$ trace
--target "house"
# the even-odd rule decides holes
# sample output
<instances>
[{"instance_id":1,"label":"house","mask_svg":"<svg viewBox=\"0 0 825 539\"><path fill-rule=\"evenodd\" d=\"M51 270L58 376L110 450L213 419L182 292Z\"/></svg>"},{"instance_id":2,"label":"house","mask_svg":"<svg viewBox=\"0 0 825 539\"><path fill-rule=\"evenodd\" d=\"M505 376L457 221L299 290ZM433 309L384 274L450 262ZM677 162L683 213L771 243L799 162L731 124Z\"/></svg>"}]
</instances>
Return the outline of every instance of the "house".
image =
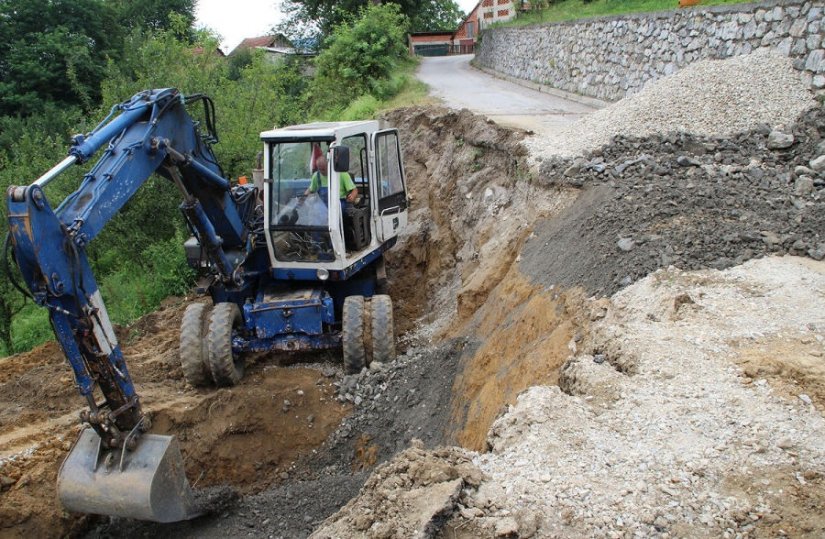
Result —
<instances>
[{"instance_id":1,"label":"house","mask_svg":"<svg viewBox=\"0 0 825 539\"><path fill-rule=\"evenodd\" d=\"M454 32L421 32L410 34L409 39L410 53L421 56L441 56L449 54L472 54L480 31L494 23L507 21L515 17L518 10L523 9L526 2L517 0L481 0L464 18Z\"/></svg>"},{"instance_id":2,"label":"house","mask_svg":"<svg viewBox=\"0 0 825 539\"><path fill-rule=\"evenodd\" d=\"M295 49L287 38L279 33L275 35L262 36L245 39L229 53L230 57L237 54L242 51L250 49L255 50L263 50L268 58L273 61L283 59L289 56L313 56L313 54Z\"/></svg>"},{"instance_id":3,"label":"house","mask_svg":"<svg viewBox=\"0 0 825 539\"><path fill-rule=\"evenodd\" d=\"M443 56L450 53L453 45L452 37L453 31L447 31L445 32L419 32L410 34L409 39L410 54L421 56Z\"/></svg>"},{"instance_id":4,"label":"house","mask_svg":"<svg viewBox=\"0 0 825 539\"><path fill-rule=\"evenodd\" d=\"M480 3L481 28L489 27L492 23L509 21L516 16L518 10L524 9L526 2L521 1L503 0L483 0Z\"/></svg>"}]
</instances>

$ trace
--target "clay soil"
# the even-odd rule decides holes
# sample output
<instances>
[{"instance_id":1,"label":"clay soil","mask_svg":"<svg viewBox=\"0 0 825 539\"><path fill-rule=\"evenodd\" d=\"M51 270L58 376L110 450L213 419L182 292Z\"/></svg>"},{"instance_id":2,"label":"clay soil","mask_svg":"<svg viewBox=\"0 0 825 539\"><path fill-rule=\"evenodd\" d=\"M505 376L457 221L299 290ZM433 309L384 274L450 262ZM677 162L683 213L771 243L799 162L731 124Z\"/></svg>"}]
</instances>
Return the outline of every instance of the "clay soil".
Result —
<instances>
[{"instance_id":1,"label":"clay soil","mask_svg":"<svg viewBox=\"0 0 825 539\"><path fill-rule=\"evenodd\" d=\"M132 373L152 421L152 432L175 435L180 442L189 481L198 488L228 484L242 495L257 492L280 480L299 456L320 444L348 412L349 407L336 401L331 379L323 375L318 364L279 366L277 360L254 362L242 385L231 389L198 391L185 383L177 359L178 327L187 299L169 299L161 309L120 332ZM84 518L61 512L55 493L56 472L78 431L77 413L84 404L75 393L70 373L57 346L51 342L31 352L3 360L0 364L0 426L0 475L3 481L0 510L0 537L53 537L79 533L98 522L96 518Z\"/></svg>"}]
</instances>

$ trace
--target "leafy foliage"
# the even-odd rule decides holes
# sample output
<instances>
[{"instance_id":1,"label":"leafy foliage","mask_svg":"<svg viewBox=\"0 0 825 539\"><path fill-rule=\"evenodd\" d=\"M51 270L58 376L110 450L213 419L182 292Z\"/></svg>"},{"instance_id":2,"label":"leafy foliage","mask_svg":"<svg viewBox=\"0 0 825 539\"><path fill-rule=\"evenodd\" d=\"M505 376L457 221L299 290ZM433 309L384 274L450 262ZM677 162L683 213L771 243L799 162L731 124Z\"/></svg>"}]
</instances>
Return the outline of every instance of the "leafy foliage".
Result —
<instances>
[{"instance_id":1,"label":"leafy foliage","mask_svg":"<svg viewBox=\"0 0 825 539\"><path fill-rule=\"evenodd\" d=\"M188 30L194 18L194 0L188 0L13 0L0 0L0 115L28 115L44 111L48 105L78 105L89 111L98 104L101 96L100 84L106 74L107 63L119 60L123 54L125 33L130 28L158 29L176 25Z\"/></svg>"},{"instance_id":2,"label":"leafy foliage","mask_svg":"<svg viewBox=\"0 0 825 539\"><path fill-rule=\"evenodd\" d=\"M385 85L394 69L409 57L404 43L408 20L395 3L366 7L361 13L361 18L351 24L340 24L328 39L324 50L316 59L317 72L309 90L313 101L312 111L320 115L323 111L328 116L336 116L352 100L366 94L371 94L380 99L392 93Z\"/></svg>"},{"instance_id":3,"label":"leafy foliage","mask_svg":"<svg viewBox=\"0 0 825 539\"><path fill-rule=\"evenodd\" d=\"M280 7L287 16L284 22L277 26L277 31L295 40L304 38L317 32L324 36L329 36L341 24L350 23L357 19L362 10L377 4L394 5L411 21L409 31L433 31L454 29L463 17L463 13L454 0L398 0L386 2L375 2L371 0L285 0Z\"/></svg>"}]
</instances>

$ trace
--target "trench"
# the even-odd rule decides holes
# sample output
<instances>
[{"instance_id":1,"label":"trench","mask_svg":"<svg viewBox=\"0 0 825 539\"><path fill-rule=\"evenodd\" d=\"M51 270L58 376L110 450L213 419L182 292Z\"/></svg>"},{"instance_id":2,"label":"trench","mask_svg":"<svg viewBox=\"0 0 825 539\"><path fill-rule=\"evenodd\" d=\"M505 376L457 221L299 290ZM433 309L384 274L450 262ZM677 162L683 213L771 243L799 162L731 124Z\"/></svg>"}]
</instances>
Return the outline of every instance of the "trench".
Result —
<instances>
[{"instance_id":1,"label":"trench","mask_svg":"<svg viewBox=\"0 0 825 539\"><path fill-rule=\"evenodd\" d=\"M159 311L118 332L145 409L150 412L154 432L178 437L189 482L199 489L227 486L243 497L219 513L191 523L166 526L64 514L53 499L56 470L73 437L74 423L67 419L57 431L43 429L38 444L49 449L0 471L15 483L5 493L0 528L14 536L54 536L69 533L98 537L162 535L218 537L250 530L260 534L302 537L357 493L369 471L419 439L429 446L452 444L483 451L490 423L525 389L538 383L556 384L558 370L586 327L580 313L581 294L575 290L563 291L536 284L520 272L517 258L537 219L561 213L577 197L575 188L538 186L531 179L521 133L505 129L470 113L427 108L393 110L387 119L403 133L408 189L411 195L411 224L387 260L403 365L374 374L374 385L359 405L342 398L341 384L352 382L327 354L305 355L299 359L260 356L252 359L243 382L234 388L198 390L186 385L177 361L178 327L189 298L170 298ZM15 411L37 425L55 415L68 418L83 404L73 393L59 348L49 344L0 372L0 393L15 401Z\"/></svg>"}]
</instances>

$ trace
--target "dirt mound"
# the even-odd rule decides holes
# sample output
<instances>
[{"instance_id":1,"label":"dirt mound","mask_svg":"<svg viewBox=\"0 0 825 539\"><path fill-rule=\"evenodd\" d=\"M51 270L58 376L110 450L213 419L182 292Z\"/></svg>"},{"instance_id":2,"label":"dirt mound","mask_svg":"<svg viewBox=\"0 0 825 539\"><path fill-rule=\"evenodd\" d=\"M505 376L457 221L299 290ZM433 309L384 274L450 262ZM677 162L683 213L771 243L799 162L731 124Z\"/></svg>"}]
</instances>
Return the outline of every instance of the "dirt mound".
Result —
<instances>
[{"instance_id":1,"label":"dirt mound","mask_svg":"<svg viewBox=\"0 0 825 539\"><path fill-rule=\"evenodd\" d=\"M539 535L574 537L648 536L663 533L679 536L722 536L725 532L747 536L822 536L825 526L819 507L825 493L825 423L820 410L800 393L788 395L786 385L775 392L764 379L753 380L734 365L753 350L753 342L776 342L787 337L822 351L825 346L825 263L797 257L768 257L723 271L684 272L676 269L661 270L614 295L606 317L595 324L584 346L588 351L616 343L612 353L630 357L634 372L618 372L614 361L597 361L593 354L578 356L574 362L589 362L590 368L577 368L575 395L566 394L556 387L534 387L520 396L516 405L493 425L490 435L491 452L473 459L500 491L492 503L478 494L466 503L492 517L507 518L513 511L527 508L544 515ZM791 357L794 349L777 348L774 362L792 364L792 372L804 372L806 380L822 382L820 365L807 368Z\"/></svg>"},{"instance_id":2,"label":"dirt mound","mask_svg":"<svg viewBox=\"0 0 825 539\"><path fill-rule=\"evenodd\" d=\"M472 318L466 331L467 343L461 354L451 404L451 436L463 447L474 450L484 450L489 428L505 406L514 403L518 394L535 384L557 384L558 369L575 350L577 339L581 339L582 327L590 320L579 315L582 308L582 297L574 291L565 292L549 290L531 283L513 267Z\"/></svg>"},{"instance_id":3,"label":"dirt mound","mask_svg":"<svg viewBox=\"0 0 825 539\"><path fill-rule=\"evenodd\" d=\"M205 393L194 398L188 396L156 405L152 414L153 432L175 435L180 443L188 476L192 484L202 487L229 484L243 491L260 491L279 478L280 474L288 471L298 458L321 444L347 414L348 408L336 402L331 381L316 370L304 368L265 368L246 377L242 386Z\"/></svg>"},{"instance_id":4,"label":"dirt mound","mask_svg":"<svg viewBox=\"0 0 825 539\"><path fill-rule=\"evenodd\" d=\"M157 311L118 331L130 369L141 395L144 408L153 420L152 432L175 435L179 440L190 482L198 488L229 484L245 493L258 492L285 477L295 461L322 443L348 412L348 408L335 400L332 380L313 368L284 368L262 362L252 365L242 384L229 390L196 390L185 383L178 363L177 352L180 319L188 302L181 298L171 298ZM0 422L6 426L0 438L0 506L0 535L27 537L55 537L96 524L100 519L65 514L54 496L57 470L79 429L77 415L85 404L76 393L70 371L56 343L49 343L30 352L2 360L0 364ZM122 532L135 524L111 524Z\"/></svg>"},{"instance_id":5,"label":"dirt mound","mask_svg":"<svg viewBox=\"0 0 825 539\"><path fill-rule=\"evenodd\" d=\"M536 217L555 213L572 199L565 189L548 189L531 185L528 180L527 155L522 142L525 134L503 128L465 110L458 112L441 108L412 107L389 112L386 119L401 129L408 185L412 196L410 225L396 248L387 255L393 279L391 291L397 298L402 330L410 329L417 319L432 326L429 335L468 319L507 272L517 254L517 246Z\"/></svg>"},{"instance_id":6,"label":"dirt mound","mask_svg":"<svg viewBox=\"0 0 825 539\"><path fill-rule=\"evenodd\" d=\"M468 455L457 448L442 448L431 451L424 450L420 442L401 453L391 461L377 468L363 487L359 495L326 521L309 537L317 539L331 539L341 537L389 538L398 537L424 538L435 536L454 511L465 487L477 487L483 479L481 472L472 464Z\"/></svg>"},{"instance_id":7,"label":"dirt mound","mask_svg":"<svg viewBox=\"0 0 825 539\"><path fill-rule=\"evenodd\" d=\"M819 145L825 134L825 113L820 107L805 114L792 132L793 145L785 149L768 149L771 131L768 127L728 139L700 137L681 132L642 139L621 138L586 158L573 161L556 160L544 167L541 180L554 184L585 186L583 195L559 217L537 225L523 248L520 269L543 285L584 286L589 294L608 295L659 268L675 265L683 269L724 268L771 253L808 255L820 259L825 256L825 180L808 166L824 152Z\"/></svg>"}]
</instances>

